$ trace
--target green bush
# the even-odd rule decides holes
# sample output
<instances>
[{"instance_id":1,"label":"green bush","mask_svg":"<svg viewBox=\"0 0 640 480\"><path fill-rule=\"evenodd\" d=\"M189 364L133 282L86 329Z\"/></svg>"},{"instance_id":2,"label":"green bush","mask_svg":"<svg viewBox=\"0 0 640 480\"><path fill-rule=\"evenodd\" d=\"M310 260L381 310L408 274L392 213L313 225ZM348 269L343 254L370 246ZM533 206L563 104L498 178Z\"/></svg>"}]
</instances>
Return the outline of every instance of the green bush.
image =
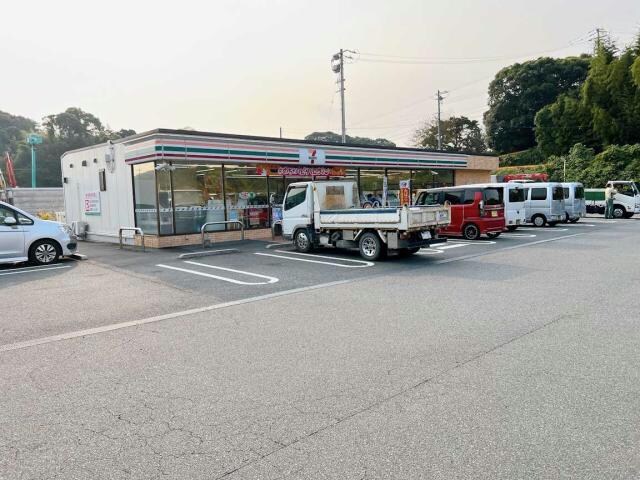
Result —
<instances>
[{"instance_id":1,"label":"green bush","mask_svg":"<svg viewBox=\"0 0 640 480\"><path fill-rule=\"evenodd\" d=\"M530 149L503 155L500 156L500 167L519 166L525 166L542 164L546 162L546 157L539 148L532 148Z\"/></svg>"}]
</instances>

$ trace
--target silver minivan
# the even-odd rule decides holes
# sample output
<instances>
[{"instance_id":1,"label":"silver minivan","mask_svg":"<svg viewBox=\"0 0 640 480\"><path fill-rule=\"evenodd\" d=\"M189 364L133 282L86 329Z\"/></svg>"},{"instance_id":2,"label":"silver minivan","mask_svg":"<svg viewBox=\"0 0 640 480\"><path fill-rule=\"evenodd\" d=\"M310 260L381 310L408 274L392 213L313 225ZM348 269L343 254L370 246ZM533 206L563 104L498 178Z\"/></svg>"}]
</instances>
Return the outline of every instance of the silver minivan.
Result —
<instances>
[{"instance_id":1,"label":"silver minivan","mask_svg":"<svg viewBox=\"0 0 640 480\"><path fill-rule=\"evenodd\" d=\"M561 184L564 192L565 210L565 222L575 223L581 218L586 217L586 207L584 187L582 183L574 182L565 182Z\"/></svg>"},{"instance_id":2,"label":"silver minivan","mask_svg":"<svg viewBox=\"0 0 640 480\"><path fill-rule=\"evenodd\" d=\"M69 226L56 222L43 220L4 202L0 202L0 263L15 263L27 261L40 265L55 263L62 256L72 255L77 249L76 241Z\"/></svg>"},{"instance_id":3,"label":"silver minivan","mask_svg":"<svg viewBox=\"0 0 640 480\"><path fill-rule=\"evenodd\" d=\"M563 187L561 183L551 182L549 183L524 183L523 186L526 192L525 199L525 211L526 221L540 227L545 225L554 226L559 222L564 220L566 216Z\"/></svg>"}]
</instances>

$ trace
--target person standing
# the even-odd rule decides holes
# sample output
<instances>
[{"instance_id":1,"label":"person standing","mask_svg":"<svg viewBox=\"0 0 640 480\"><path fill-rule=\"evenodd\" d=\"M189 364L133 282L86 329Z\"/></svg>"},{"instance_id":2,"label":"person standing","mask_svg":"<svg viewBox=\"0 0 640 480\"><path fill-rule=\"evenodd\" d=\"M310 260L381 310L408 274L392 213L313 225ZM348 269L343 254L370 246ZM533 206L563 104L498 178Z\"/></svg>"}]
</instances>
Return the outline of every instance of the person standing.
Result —
<instances>
[{"instance_id":1,"label":"person standing","mask_svg":"<svg viewBox=\"0 0 640 480\"><path fill-rule=\"evenodd\" d=\"M610 219L614 218L613 211L613 206L615 195L618 192L612 186L608 185L605 189L605 200L606 204L605 209L605 218Z\"/></svg>"}]
</instances>

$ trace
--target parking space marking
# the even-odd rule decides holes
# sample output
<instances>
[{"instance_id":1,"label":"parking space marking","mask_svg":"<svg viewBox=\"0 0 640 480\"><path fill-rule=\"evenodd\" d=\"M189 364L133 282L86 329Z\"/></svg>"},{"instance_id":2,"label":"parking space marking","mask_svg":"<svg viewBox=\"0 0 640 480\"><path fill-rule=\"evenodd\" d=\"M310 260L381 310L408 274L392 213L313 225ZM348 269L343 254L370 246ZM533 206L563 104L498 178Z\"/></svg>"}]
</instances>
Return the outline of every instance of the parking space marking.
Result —
<instances>
[{"instance_id":1,"label":"parking space marking","mask_svg":"<svg viewBox=\"0 0 640 480\"><path fill-rule=\"evenodd\" d=\"M341 280L332 282L287 290L275 292L258 296L201 307L135 320L116 323L108 325L70 332L8 344L0 345L0 353L34 347L41 345L94 335L117 330L145 325L148 324L186 317L197 314L261 301L310 291L342 285L352 282L352 280Z\"/></svg>"},{"instance_id":2,"label":"parking space marking","mask_svg":"<svg viewBox=\"0 0 640 480\"><path fill-rule=\"evenodd\" d=\"M446 243L448 244L451 243L470 245L479 244L495 244L496 242L497 241L489 240L472 240L452 239L448 239ZM441 248L439 247L434 247L437 248Z\"/></svg>"},{"instance_id":3,"label":"parking space marking","mask_svg":"<svg viewBox=\"0 0 640 480\"><path fill-rule=\"evenodd\" d=\"M585 223L569 223L564 225L567 227L594 227L597 225Z\"/></svg>"},{"instance_id":4,"label":"parking space marking","mask_svg":"<svg viewBox=\"0 0 640 480\"><path fill-rule=\"evenodd\" d=\"M20 269L4 272L0 272L0 276L11 275L31 273L52 270L71 268L71 266L56 266L50 267L23 267Z\"/></svg>"},{"instance_id":5,"label":"parking space marking","mask_svg":"<svg viewBox=\"0 0 640 480\"><path fill-rule=\"evenodd\" d=\"M422 255L430 255L443 254L444 252L443 250L439 250L434 248L424 248L417 252L417 254Z\"/></svg>"},{"instance_id":6,"label":"parking space marking","mask_svg":"<svg viewBox=\"0 0 640 480\"><path fill-rule=\"evenodd\" d=\"M275 250L277 252L286 254L288 255L277 255L268 253L254 252L255 255L265 256L284 259L286 260L297 261L329 265L344 268L367 268L375 265L375 263L367 261L320 255L280 250ZM296 255L317 258L321 258L341 261L344 262L350 262L358 265L347 265L306 258L298 258L287 256L290 255Z\"/></svg>"},{"instance_id":7,"label":"parking space marking","mask_svg":"<svg viewBox=\"0 0 640 480\"><path fill-rule=\"evenodd\" d=\"M449 245L438 246L440 247L434 247L438 250L444 250L462 247L464 247L468 245L470 245L470 243L453 243Z\"/></svg>"},{"instance_id":8,"label":"parking space marking","mask_svg":"<svg viewBox=\"0 0 640 480\"><path fill-rule=\"evenodd\" d=\"M568 231L568 228L562 228L550 227L546 228L540 227L519 227L519 230L528 231L535 231L540 232L551 233L563 231Z\"/></svg>"},{"instance_id":9,"label":"parking space marking","mask_svg":"<svg viewBox=\"0 0 640 480\"><path fill-rule=\"evenodd\" d=\"M504 232L502 235L509 238L513 237L516 238L535 238L536 236L535 234L513 233L515 232Z\"/></svg>"},{"instance_id":10,"label":"parking space marking","mask_svg":"<svg viewBox=\"0 0 640 480\"><path fill-rule=\"evenodd\" d=\"M184 263L200 266L208 268L221 270L240 274L260 278L266 279L269 284L278 282L279 280L278 278L260 274L224 267L216 266L208 264L191 261L185 261Z\"/></svg>"},{"instance_id":11,"label":"parking space marking","mask_svg":"<svg viewBox=\"0 0 640 480\"><path fill-rule=\"evenodd\" d=\"M264 285L277 282L279 279L272 277L268 277L261 275L245 272L236 271L236 272L248 275L264 278L272 279L266 282L247 282L212 274L207 273L195 270L178 267L162 264L157 264L156 266L185 273L216 279L239 285ZM225 269L221 267L215 267L208 265L195 262L184 262L188 263L226 270L234 271L230 269Z\"/></svg>"}]
</instances>

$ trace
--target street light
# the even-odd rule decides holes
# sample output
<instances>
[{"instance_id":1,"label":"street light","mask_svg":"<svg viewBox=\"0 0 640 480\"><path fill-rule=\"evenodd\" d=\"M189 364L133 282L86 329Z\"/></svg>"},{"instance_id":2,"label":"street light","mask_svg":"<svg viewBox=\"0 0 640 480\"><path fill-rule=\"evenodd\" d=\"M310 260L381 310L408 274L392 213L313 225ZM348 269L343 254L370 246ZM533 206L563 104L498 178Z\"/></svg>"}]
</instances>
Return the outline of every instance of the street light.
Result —
<instances>
[{"instance_id":1,"label":"street light","mask_svg":"<svg viewBox=\"0 0 640 480\"><path fill-rule=\"evenodd\" d=\"M31 184L32 188L36 188L36 158L35 145L42 144L43 140L42 137L36 134L31 134L27 136L26 142L30 145L31 149Z\"/></svg>"}]
</instances>

